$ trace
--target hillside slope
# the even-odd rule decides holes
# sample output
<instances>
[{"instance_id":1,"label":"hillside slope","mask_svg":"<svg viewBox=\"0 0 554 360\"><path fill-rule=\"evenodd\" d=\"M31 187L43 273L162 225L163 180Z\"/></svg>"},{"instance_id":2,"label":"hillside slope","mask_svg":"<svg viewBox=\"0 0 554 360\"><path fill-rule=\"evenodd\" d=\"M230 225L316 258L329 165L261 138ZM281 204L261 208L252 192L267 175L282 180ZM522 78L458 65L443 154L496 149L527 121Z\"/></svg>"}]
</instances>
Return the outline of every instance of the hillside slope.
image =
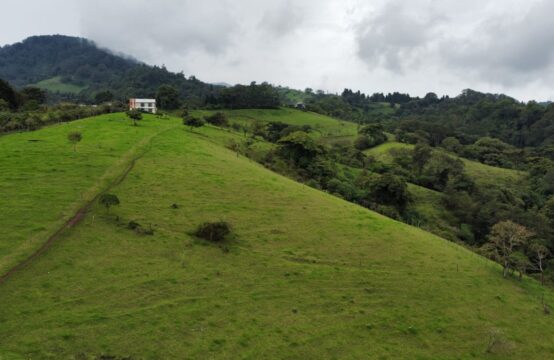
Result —
<instances>
[{"instance_id":1,"label":"hillside slope","mask_svg":"<svg viewBox=\"0 0 554 360\"><path fill-rule=\"evenodd\" d=\"M101 354L149 359L172 358L341 358L542 359L554 356L554 344L548 339L554 330L553 320L542 312L541 295L553 306L553 293L541 290L534 280L513 281L502 279L499 266L442 239L272 173L257 164L236 155L219 144L234 134L206 127L193 133L181 127L153 136L150 147L122 183L109 190L121 198L121 205L108 214L104 208L95 205L80 224L68 231L44 255L0 285L0 358L92 358ZM223 219L233 224L233 240L223 247L207 244L188 235L200 222ZM179 125L179 120L147 118L139 127ZM126 226L131 220L155 231L152 236L138 234ZM82 121L103 127L108 135L113 123L96 119ZM24 152L19 161L9 165L16 169L29 160ZM37 131L36 137L45 131L59 131L65 137L65 129L56 127ZM13 178L10 183L15 187L25 179ZM26 155L46 157L46 153Z\"/></svg>"},{"instance_id":2,"label":"hillside slope","mask_svg":"<svg viewBox=\"0 0 554 360\"><path fill-rule=\"evenodd\" d=\"M140 153L153 135L175 125L163 122L155 123L146 120L138 127L130 126L131 122L122 114L111 114L97 117L92 121L86 119L45 128L41 131L20 133L0 137L0 169L0 187L2 194L0 205L0 227L9 235L0 242L0 270L2 274L40 247L46 238L51 234L73 214L100 191L108 187L125 169L132 159ZM78 130L84 136L75 151L67 139L67 133ZM147 115L150 120L154 116Z\"/></svg>"}]
</instances>

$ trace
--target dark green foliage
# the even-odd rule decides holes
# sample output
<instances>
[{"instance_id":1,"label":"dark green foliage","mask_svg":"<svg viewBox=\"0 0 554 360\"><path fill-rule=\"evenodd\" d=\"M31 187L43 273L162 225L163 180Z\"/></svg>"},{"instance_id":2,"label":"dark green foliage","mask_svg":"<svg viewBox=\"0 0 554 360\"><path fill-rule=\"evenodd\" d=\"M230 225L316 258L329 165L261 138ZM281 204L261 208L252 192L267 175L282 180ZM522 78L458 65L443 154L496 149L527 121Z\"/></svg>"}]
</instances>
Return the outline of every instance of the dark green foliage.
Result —
<instances>
[{"instance_id":1,"label":"dark green foliage","mask_svg":"<svg viewBox=\"0 0 554 360\"><path fill-rule=\"evenodd\" d=\"M21 102L24 103L31 101L33 101L38 104L42 104L46 102L47 97L45 91L37 87L30 86L24 88L20 91L20 95L22 98Z\"/></svg>"},{"instance_id":2,"label":"dark green foliage","mask_svg":"<svg viewBox=\"0 0 554 360\"><path fill-rule=\"evenodd\" d=\"M127 116L133 121L133 125L136 126L137 126L137 121L141 120L142 118L142 114L140 111L136 110L128 110L126 113Z\"/></svg>"},{"instance_id":3,"label":"dark green foliage","mask_svg":"<svg viewBox=\"0 0 554 360\"><path fill-rule=\"evenodd\" d=\"M477 160L488 165L508 168L513 167L513 163L511 159L515 159L516 155L516 151L514 147L507 144L498 139L487 137L483 137L476 141L474 144L464 147L462 151L464 157Z\"/></svg>"},{"instance_id":4,"label":"dark green foliage","mask_svg":"<svg viewBox=\"0 0 554 360\"><path fill-rule=\"evenodd\" d=\"M295 165L303 168L307 167L314 158L323 151L322 147L317 144L312 137L309 136L306 132L300 131L296 131L282 138L278 142L279 146L279 151L284 158L292 161Z\"/></svg>"},{"instance_id":5,"label":"dark green foliage","mask_svg":"<svg viewBox=\"0 0 554 360\"><path fill-rule=\"evenodd\" d=\"M159 87L156 97L157 106L162 109L172 110L180 108L181 103L179 98L180 96L179 91L174 86L170 85L163 85Z\"/></svg>"},{"instance_id":6,"label":"dark green foliage","mask_svg":"<svg viewBox=\"0 0 554 360\"><path fill-rule=\"evenodd\" d=\"M16 110L19 105L18 98L18 96L16 92L9 83L1 79L0 80L0 99L5 101L10 109L12 110Z\"/></svg>"},{"instance_id":7,"label":"dark green foliage","mask_svg":"<svg viewBox=\"0 0 554 360\"><path fill-rule=\"evenodd\" d=\"M71 132L70 132L67 137L70 143L72 143L74 148L74 151L76 151L76 144L80 142L82 140L82 136L81 132L75 131Z\"/></svg>"},{"instance_id":8,"label":"dark green foliage","mask_svg":"<svg viewBox=\"0 0 554 360\"><path fill-rule=\"evenodd\" d=\"M415 99L402 105L397 113L403 122L419 122L417 128L431 134L434 126L445 127L450 136L455 135L462 144L472 143L479 137L490 136L517 147L534 146L551 143L554 139L554 105L545 106L535 102L521 103L505 95L489 94L482 93L468 89L463 91L461 95L454 98L446 97L430 102L425 99ZM436 141L441 137L434 136ZM437 144L433 140L431 144Z\"/></svg>"},{"instance_id":9,"label":"dark green foliage","mask_svg":"<svg viewBox=\"0 0 554 360\"><path fill-rule=\"evenodd\" d=\"M128 223L127 228L134 231L136 234L141 235L153 235L154 231L151 226L148 228L144 228L142 225L137 222L132 220Z\"/></svg>"},{"instance_id":10,"label":"dark green foliage","mask_svg":"<svg viewBox=\"0 0 554 360\"><path fill-rule=\"evenodd\" d=\"M102 194L99 199L100 204L107 208L107 212L109 212L110 207L119 205L120 204L120 200L119 199L116 195L112 194Z\"/></svg>"},{"instance_id":11,"label":"dark green foliage","mask_svg":"<svg viewBox=\"0 0 554 360\"><path fill-rule=\"evenodd\" d=\"M197 237L211 242L215 242L219 243L225 241L228 236L231 232L231 227L229 223L222 221L217 222L207 222L200 224L194 232L193 235Z\"/></svg>"},{"instance_id":12,"label":"dark green foliage","mask_svg":"<svg viewBox=\"0 0 554 360\"><path fill-rule=\"evenodd\" d=\"M21 107L18 112L3 112L0 106L0 132L4 132L26 130L35 130L45 125L70 121L92 116L125 110L125 106L120 103L116 103L109 105L104 105L95 107L87 106L80 106L75 104L64 103L53 106L43 106L35 110L25 110L25 106ZM1 106L3 100L0 99Z\"/></svg>"},{"instance_id":13,"label":"dark green foliage","mask_svg":"<svg viewBox=\"0 0 554 360\"><path fill-rule=\"evenodd\" d=\"M362 136L365 136L365 141L367 146L365 149L373 147L381 144L387 141L387 137L381 124L371 124L361 127L358 133ZM362 144L358 144L356 147L360 150L364 150L359 146Z\"/></svg>"},{"instance_id":14,"label":"dark green foliage","mask_svg":"<svg viewBox=\"0 0 554 360\"><path fill-rule=\"evenodd\" d=\"M387 173L380 177L370 185L370 193L371 199L380 204L392 206L400 210L404 210L410 199L406 181L400 177Z\"/></svg>"},{"instance_id":15,"label":"dark green foliage","mask_svg":"<svg viewBox=\"0 0 554 360\"><path fill-rule=\"evenodd\" d=\"M369 137L365 135L359 135L354 141L354 146L356 149L362 151L371 148L371 142Z\"/></svg>"},{"instance_id":16,"label":"dark green foliage","mask_svg":"<svg viewBox=\"0 0 554 360\"><path fill-rule=\"evenodd\" d=\"M96 104L102 104L100 103L110 102L114 100L114 96L112 92L110 91L103 91L96 93L96 94L94 98Z\"/></svg>"},{"instance_id":17,"label":"dark green foliage","mask_svg":"<svg viewBox=\"0 0 554 360\"><path fill-rule=\"evenodd\" d=\"M457 138L453 137L447 137L442 141L441 146L447 150L454 153L460 153L463 147L459 140Z\"/></svg>"},{"instance_id":18,"label":"dark green foliage","mask_svg":"<svg viewBox=\"0 0 554 360\"><path fill-rule=\"evenodd\" d=\"M224 112L217 112L213 114L204 118L206 122L215 126L223 127L227 127L229 124L227 117Z\"/></svg>"},{"instance_id":19,"label":"dark green foliage","mask_svg":"<svg viewBox=\"0 0 554 360\"><path fill-rule=\"evenodd\" d=\"M189 126L191 131L193 131L194 128L198 128L204 126L205 124L204 120L200 118L192 116L185 116L187 117L183 118L183 123L185 126Z\"/></svg>"},{"instance_id":20,"label":"dark green foliage","mask_svg":"<svg viewBox=\"0 0 554 360\"><path fill-rule=\"evenodd\" d=\"M235 109L258 108L278 108L280 105L279 95L273 86L267 83L263 83L259 85L253 82L249 86L237 85L233 87L221 89L216 95L208 96L206 99L206 105L214 107L219 107Z\"/></svg>"},{"instance_id":21,"label":"dark green foliage","mask_svg":"<svg viewBox=\"0 0 554 360\"><path fill-rule=\"evenodd\" d=\"M423 169L427 163L431 158L432 154L432 148L428 145L424 143L418 143L415 147L413 151L412 158L413 165L417 173L422 173Z\"/></svg>"}]
</instances>

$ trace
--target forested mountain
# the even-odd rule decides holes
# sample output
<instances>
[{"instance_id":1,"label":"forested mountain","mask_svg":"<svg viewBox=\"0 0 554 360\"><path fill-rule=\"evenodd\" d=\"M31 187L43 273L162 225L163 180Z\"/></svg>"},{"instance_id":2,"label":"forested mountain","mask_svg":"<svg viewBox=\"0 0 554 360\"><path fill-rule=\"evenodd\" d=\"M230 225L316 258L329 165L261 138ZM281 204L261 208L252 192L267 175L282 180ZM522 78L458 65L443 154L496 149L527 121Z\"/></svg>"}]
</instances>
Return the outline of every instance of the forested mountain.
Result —
<instances>
[{"instance_id":1,"label":"forested mountain","mask_svg":"<svg viewBox=\"0 0 554 360\"><path fill-rule=\"evenodd\" d=\"M31 85L36 85L49 91L50 100L65 99L83 101L92 101L98 93L109 91L117 99L123 100L129 97L154 97L161 85L170 85L178 90L181 98L189 100L202 99L214 90L214 86L202 82L193 77L186 78L184 74L170 72L163 67L150 66L130 58L114 54L107 50L99 48L91 41L81 38L58 35L51 36L33 36L20 43L0 47L0 78L4 79L19 88Z\"/></svg>"}]
</instances>

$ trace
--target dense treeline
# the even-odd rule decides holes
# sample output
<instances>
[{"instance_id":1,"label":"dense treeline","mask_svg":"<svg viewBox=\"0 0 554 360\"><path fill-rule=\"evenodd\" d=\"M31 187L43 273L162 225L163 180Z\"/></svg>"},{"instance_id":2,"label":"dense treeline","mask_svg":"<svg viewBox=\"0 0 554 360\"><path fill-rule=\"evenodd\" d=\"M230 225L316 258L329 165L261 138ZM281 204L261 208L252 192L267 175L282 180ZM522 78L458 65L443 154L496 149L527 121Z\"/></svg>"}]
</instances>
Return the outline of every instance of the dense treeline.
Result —
<instances>
[{"instance_id":1,"label":"dense treeline","mask_svg":"<svg viewBox=\"0 0 554 360\"><path fill-rule=\"evenodd\" d=\"M463 143L471 142L480 137L488 136L499 139L509 144L519 148L531 146L550 145L554 144L554 106L534 102L522 103L504 95L497 95L480 93L472 90L465 90L462 94L454 98L445 97L440 99L435 94L429 95L422 99L416 99L401 105L397 112L397 117L403 121L415 121L434 126L440 125L448 134L456 137Z\"/></svg>"},{"instance_id":2,"label":"dense treeline","mask_svg":"<svg viewBox=\"0 0 554 360\"><path fill-rule=\"evenodd\" d=\"M263 83L258 85L254 82L248 86L240 85L222 89L214 93L207 96L205 100L205 106L209 108L227 108L231 109L244 108L278 108L280 105L279 95L273 86L267 83Z\"/></svg>"}]
</instances>

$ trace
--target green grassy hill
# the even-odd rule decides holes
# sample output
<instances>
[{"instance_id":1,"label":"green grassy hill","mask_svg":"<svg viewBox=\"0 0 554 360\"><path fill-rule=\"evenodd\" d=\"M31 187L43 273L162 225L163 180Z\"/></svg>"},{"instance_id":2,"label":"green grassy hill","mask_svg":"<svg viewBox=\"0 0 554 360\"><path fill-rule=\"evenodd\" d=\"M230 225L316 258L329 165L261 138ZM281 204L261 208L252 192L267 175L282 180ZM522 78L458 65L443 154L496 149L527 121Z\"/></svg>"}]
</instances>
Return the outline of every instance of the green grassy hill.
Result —
<instances>
[{"instance_id":1,"label":"green grassy hill","mask_svg":"<svg viewBox=\"0 0 554 360\"><path fill-rule=\"evenodd\" d=\"M484 185L499 185L511 187L517 186L522 180L523 182L526 175L524 172L515 170L490 166L476 161L474 161L459 157L453 154L448 154L451 156L460 159L464 163L466 172L476 183ZM390 152L394 149L413 149L414 145L401 143L399 142L391 141L365 151L365 153L372 156L385 163L389 163L393 161L393 158ZM440 151L445 151L441 149L436 149Z\"/></svg>"},{"instance_id":2,"label":"green grassy hill","mask_svg":"<svg viewBox=\"0 0 554 360\"><path fill-rule=\"evenodd\" d=\"M271 122L281 122L293 125L310 125L314 130L314 134L319 137L328 138L346 137L353 138L357 133L357 125L351 122L338 120L327 116L311 112L306 112L288 108L282 108L278 109L255 109L233 110L223 110L229 120L243 124L251 123L252 121ZM213 113L209 111L197 111L200 115Z\"/></svg>"},{"instance_id":3,"label":"green grassy hill","mask_svg":"<svg viewBox=\"0 0 554 360\"><path fill-rule=\"evenodd\" d=\"M191 134L176 118L160 119L149 116L136 128L117 114L0 138L3 154L18 157L7 164L11 175L2 177L1 188L10 195L8 210L13 222L4 220L3 229L18 229L15 244L25 243L29 228L44 227L44 235L82 203L79 193L107 188L121 198L121 205L108 213L96 203L79 224L68 230L43 254L0 285L0 359L89 359L99 355L130 356L136 359L212 358L507 359L541 359L554 357L554 345L548 338L554 330L553 320L542 312L541 295L554 306L554 295L531 280L503 280L499 266L439 237L400 223L278 175L226 149L222 144L240 135L206 126ZM200 222L223 219L233 224L233 239L223 248L192 238L189 234ZM74 154L65 136L75 128L83 130L83 140ZM126 226L131 220L155 231L152 236L138 234ZM1 242L9 255L11 236ZM32 179L31 174L49 175L41 181ZM140 156L132 168L127 160ZM42 212L52 213L52 218L41 217ZM119 177L130 168L127 178Z\"/></svg>"},{"instance_id":4,"label":"green grassy hill","mask_svg":"<svg viewBox=\"0 0 554 360\"><path fill-rule=\"evenodd\" d=\"M43 80L33 85L42 89L47 90L53 92L76 94L80 93L82 90L86 89L86 86L81 86L69 83L65 83L61 81L61 77L57 76L49 79Z\"/></svg>"}]
</instances>

